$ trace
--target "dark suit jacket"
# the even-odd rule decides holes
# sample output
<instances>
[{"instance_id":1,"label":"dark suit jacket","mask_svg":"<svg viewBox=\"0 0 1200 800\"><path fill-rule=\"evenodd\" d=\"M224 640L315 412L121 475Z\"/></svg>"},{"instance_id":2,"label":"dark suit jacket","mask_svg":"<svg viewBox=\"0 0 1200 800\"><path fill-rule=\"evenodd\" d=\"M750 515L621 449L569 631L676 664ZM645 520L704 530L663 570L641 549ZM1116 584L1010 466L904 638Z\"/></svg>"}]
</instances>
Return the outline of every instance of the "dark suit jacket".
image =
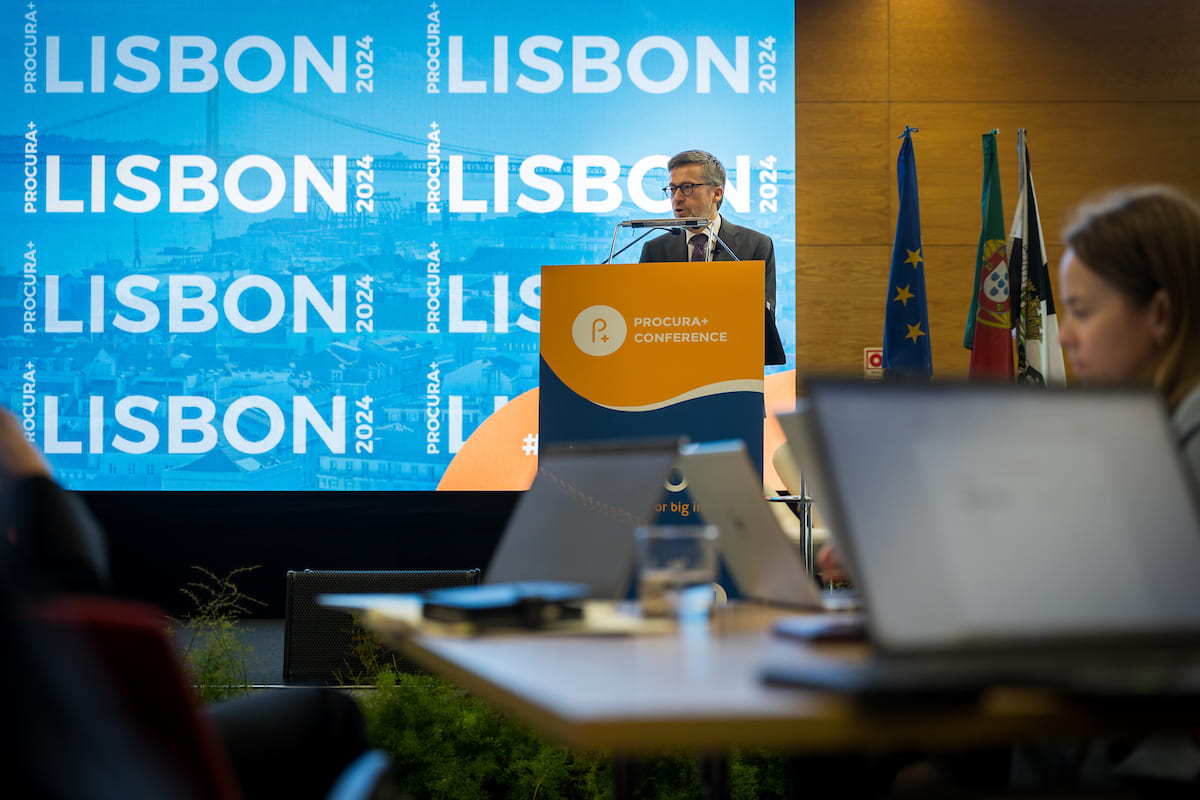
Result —
<instances>
[{"instance_id":1,"label":"dark suit jacket","mask_svg":"<svg viewBox=\"0 0 1200 800\"><path fill-rule=\"evenodd\" d=\"M774 313L776 302L776 272L773 241L767 236L754 230L735 225L722 216L718 236L740 260L763 260L765 267L765 329L766 341L765 364L785 364L786 356L774 320ZM689 260L686 235L681 232L664 234L649 241L643 248L639 262L644 263L671 262L685 262ZM714 243L712 261L733 261L719 244Z\"/></svg>"}]
</instances>

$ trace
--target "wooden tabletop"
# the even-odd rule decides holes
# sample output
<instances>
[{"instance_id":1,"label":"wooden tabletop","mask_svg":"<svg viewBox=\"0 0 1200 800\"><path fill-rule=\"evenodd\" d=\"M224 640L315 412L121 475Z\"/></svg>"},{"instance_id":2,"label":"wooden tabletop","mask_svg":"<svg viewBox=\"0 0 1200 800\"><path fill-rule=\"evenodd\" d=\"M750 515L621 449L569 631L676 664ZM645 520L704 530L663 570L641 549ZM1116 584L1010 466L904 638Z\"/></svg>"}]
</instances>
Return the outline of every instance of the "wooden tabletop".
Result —
<instances>
[{"instance_id":1,"label":"wooden tabletop","mask_svg":"<svg viewBox=\"0 0 1200 800\"><path fill-rule=\"evenodd\" d=\"M838 694L767 685L759 677L767 659L862 659L865 644L814 644L782 639L771 634L772 623L783 612L752 606L722 611L712 622L660 635L588 636L539 633L493 634L469 638L419 634L401 635L366 618L364 622L416 663L457 683L502 710L572 748L642 755L667 750L723 751L736 746L766 746L811 753L911 747L932 748L998 744L1048 736L1092 734L1105 727L1106 720L1049 692L1013 689L992 690L969 702L931 706L920 703L865 708Z\"/></svg>"}]
</instances>

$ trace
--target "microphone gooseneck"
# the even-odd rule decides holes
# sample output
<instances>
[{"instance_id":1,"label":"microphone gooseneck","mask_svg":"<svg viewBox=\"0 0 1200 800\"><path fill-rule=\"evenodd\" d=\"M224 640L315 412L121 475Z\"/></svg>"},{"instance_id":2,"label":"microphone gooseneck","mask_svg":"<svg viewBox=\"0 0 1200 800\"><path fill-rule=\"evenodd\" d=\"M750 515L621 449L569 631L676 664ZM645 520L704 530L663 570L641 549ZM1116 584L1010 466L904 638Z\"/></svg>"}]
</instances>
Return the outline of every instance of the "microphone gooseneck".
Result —
<instances>
[{"instance_id":1,"label":"microphone gooseneck","mask_svg":"<svg viewBox=\"0 0 1200 800\"><path fill-rule=\"evenodd\" d=\"M716 243L720 245L729 256L735 261L740 261L740 260L718 235L711 229L711 221L708 225L704 226L706 231L713 239Z\"/></svg>"},{"instance_id":2,"label":"microphone gooseneck","mask_svg":"<svg viewBox=\"0 0 1200 800\"><path fill-rule=\"evenodd\" d=\"M615 252L612 251L615 247L616 233L622 225L618 225L614 230L614 233L609 257L601 263L608 264L612 262L612 259L624 252L637 243L648 236L656 230L661 230L664 228L652 227L648 228L636 238ZM677 228L667 229L672 233L680 233L683 229Z\"/></svg>"}]
</instances>

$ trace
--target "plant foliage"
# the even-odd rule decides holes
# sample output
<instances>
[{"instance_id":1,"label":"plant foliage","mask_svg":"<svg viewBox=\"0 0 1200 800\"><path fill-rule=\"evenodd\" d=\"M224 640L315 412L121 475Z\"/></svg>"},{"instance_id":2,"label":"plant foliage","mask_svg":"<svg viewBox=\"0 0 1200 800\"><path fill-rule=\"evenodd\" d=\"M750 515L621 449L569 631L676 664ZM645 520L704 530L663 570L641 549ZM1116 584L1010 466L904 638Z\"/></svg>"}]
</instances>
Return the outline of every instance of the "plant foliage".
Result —
<instances>
[{"instance_id":1,"label":"plant foliage","mask_svg":"<svg viewBox=\"0 0 1200 800\"><path fill-rule=\"evenodd\" d=\"M236 582L241 575L258 568L254 566L234 569L222 577L203 567L193 566L201 577L189 583L180 590L193 601L194 610L179 620L177 633L183 640L183 661L203 702L217 701L248 692L250 688L249 667L254 650L238 636L236 621L249 614L251 606L266 604L241 592Z\"/></svg>"},{"instance_id":2,"label":"plant foliage","mask_svg":"<svg viewBox=\"0 0 1200 800\"><path fill-rule=\"evenodd\" d=\"M493 711L490 706L437 677L384 670L376 677L377 690L357 693L373 743L393 756L402 791L422 800L485 800L509 798L525 800L606 800L612 796L611 761L606 755L577 753L551 744L527 728ZM679 753L649 759L634 765L638 797L644 800L695 800L701 797L694 755ZM734 800L769 800L786 797L783 758L769 751L734 751L728 762L729 791Z\"/></svg>"},{"instance_id":3,"label":"plant foliage","mask_svg":"<svg viewBox=\"0 0 1200 800\"><path fill-rule=\"evenodd\" d=\"M359 695L372 740L392 755L403 790L415 797L433 800L485 800L511 798L530 800L583 800L609 797L611 780L607 760L600 756L576 754L548 743L524 727L503 718L484 703L434 676L383 671L377 678L378 689Z\"/></svg>"}]
</instances>

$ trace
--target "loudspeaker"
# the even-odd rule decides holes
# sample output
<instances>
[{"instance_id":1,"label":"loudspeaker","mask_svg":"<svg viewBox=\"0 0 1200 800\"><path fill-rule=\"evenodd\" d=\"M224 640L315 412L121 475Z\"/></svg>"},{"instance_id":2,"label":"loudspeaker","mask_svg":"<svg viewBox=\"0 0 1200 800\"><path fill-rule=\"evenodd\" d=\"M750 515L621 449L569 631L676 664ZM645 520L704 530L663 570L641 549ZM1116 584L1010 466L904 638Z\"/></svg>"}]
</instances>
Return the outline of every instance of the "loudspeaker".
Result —
<instances>
[{"instance_id":1,"label":"loudspeaker","mask_svg":"<svg viewBox=\"0 0 1200 800\"><path fill-rule=\"evenodd\" d=\"M482 570L387 571L309 570L287 572L287 584L284 635L283 678L285 682L332 684L346 684L373 677L368 673L373 665L363 665L363 654L381 664L395 667L401 671L419 671L416 666L402 657L370 641L369 635L360 627L349 612L319 606L315 600L318 595L336 593L419 593L434 589L479 584Z\"/></svg>"}]
</instances>

